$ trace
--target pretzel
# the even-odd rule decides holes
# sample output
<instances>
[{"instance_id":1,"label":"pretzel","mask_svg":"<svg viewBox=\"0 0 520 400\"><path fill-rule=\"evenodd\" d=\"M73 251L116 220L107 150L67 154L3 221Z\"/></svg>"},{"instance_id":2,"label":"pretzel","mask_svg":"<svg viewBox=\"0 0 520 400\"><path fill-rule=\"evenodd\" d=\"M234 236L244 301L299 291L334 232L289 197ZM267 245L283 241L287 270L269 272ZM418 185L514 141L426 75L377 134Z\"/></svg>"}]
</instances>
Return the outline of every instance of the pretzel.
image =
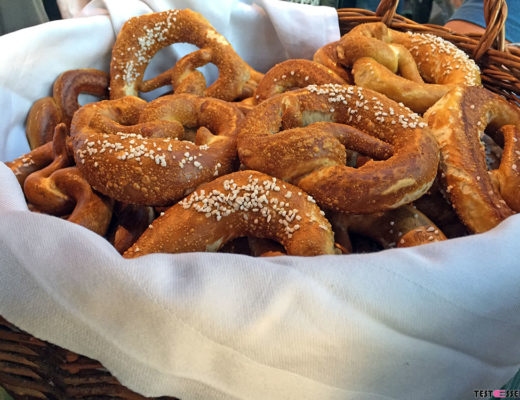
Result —
<instances>
[{"instance_id":1,"label":"pretzel","mask_svg":"<svg viewBox=\"0 0 520 400\"><path fill-rule=\"evenodd\" d=\"M296 187L259 172L246 170L223 176L201 186L192 194L169 209L164 215L157 218L132 247L123 256L129 258L156 252L176 253L202 251L216 251L226 242L240 236L254 236L276 240L283 245L288 254L306 256L325 254L335 254L333 234L329 223L311 197Z\"/></svg>"},{"instance_id":2,"label":"pretzel","mask_svg":"<svg viewBox=\"0 0 520 400\"><path fill-rule=\"evenodd\" d=\"M305 87L311 84L325 84L329 83L342 84L347 83L340 77L330 69L320 64L304 59L291 59L280 63L271 68L259 82L255 94L255 101L259 103L268 98L292 89Z\"/></svg>"},{"instance_id":3,"label":"pretzel","mask_svg":"<svg viewBox=\"0 0 520 400\"><path fill-rule=\"evenodd\" d=\"M65 124L61 123L57 126L52 144L53 146L54 160L46 167L29 175L24 183L24 192L29 203L36 207L41 212L54 215L63 215L72 212L67 220L85 227L101 235L106 233L112 214L112 204L110 200L102 198L92 191L90 186L75 167L70 167L72 160L67 151L67 130Z\"/></svg>"},{"instance_id":4,"label":"pretzel","mask_svg":"<svg viewBox=\"0 0 520 400\"><path fill-rule=\"evenodd\" d=\"M148 106L147 102L137 97L132 96L128 96L123 98L115 100L107 100L88 104L82 107L75 115L71 124L71 134L86 127L96 131L100 131L106 134L122 135L120 134L139 135L146 137L166 137L174 139L181 137L183 133L183 127L176 121L150 121L140 122L141 112Z\"/></svg>"},{"instance_id":5,"label":"pretzel","mask_svg":"<svg viewBox=\"0 0 520 400\"><path fill-rule=\"evenodd\" d=\"M509 216L520 210L518 199L518 191L520 187L520 178L518 170L520 166L520 147L518 130L520 126L520 111L501 97L485 89L476 87L460 87L451 91L430 109L425 115L440 146L441 154L442 187L463 223L474 233L487 231ZM484 131L495 132L504 125L513 125L502 128L505 144L499 168L488 173L485 151L479 137ZM495 183L491 176L496 176Z\"/></svg>"},{"instance_id":6,"label":"pretzel","mask_svg":"<svg viewBox=\"0 0 520 400\"><path fill-rule=\"evenodd\" d=\"M56 188L54 184L53 180L50 176L55 172L61 169L73 165L73 160L68 153L67 148L67 129L65 124L61 123L56 128L52 143L53 157L53 161L45 167L29 175L24 181L23 190L28 201L35 206L42 212L55 215L61 215L69 213L73 208L74 203L70 197Z\"/></svg>"},{"instance_id":7,"label":"pretzel","mask_svg":"<svg viewBox=\"0 0 520 400\"><path fill-rule=\"evenodd\" d=\"M107 196L122 202L133 204L162 206L171 204L189 193L202 183L213 179L217 176L231 172L236 155L236 138L237 128L243 117L241 112L229 103L216 99L185 94L161 97L147 104L135 97L130 96L117 100L110 100L84 106L75 114L71 127L71 133L75 159L79 169L94 188ZM184 132L184 127L197 128L195 142L152 136L164 136L164 130L171 130L182 139ZM119 111L123 108L135 114L123 117ZM124 120L128 122L123 133L119 130Z\"/></svg>"},{"instance_id":8,"label":"pretzel","mask_svg":"<svg viewBox=\"0 0 520 400\"><path fill-rule=\"evenodd\" d=\"M423 113L445 94L455 86L451 85L429 84L419 83L406 79L394 74L390 70L373 59L369 57L361 57L353 65L352 72L356 85L374 90L385 95L394 100L402 103L416 112Z\"/></svg>"},{"instance_id":9,"label":"pretzel","mask_svg":"<svg viewBox=\"0 0 520 400\"><path fill-rule=\"evenodd\" d=\"M330 218L335 234L336 240L345 248L351 250L349 232L354 232L370 238L379 243L383 248L406 247L411 247L434 242L446 240L447 238L439 228L425 215L415 208L409 205L405 205L396 209L383 212L366 215L357 214L333 213Z\"/></svg>"},{"instance_id":10,"label":"pretzel","mask_svg":"<svg viewBox=\"0 0 520 400\"><path fill-rule=\"evenodd\" d=\"M432 105L450 89L458 85L477 86L481 84L479 67L464 52L451 43L439 37L429 34L402 32L390 29L380 22L358 25L340 39L337 49L338 60L341 64L352 68L354 82L358 85L378 91L398 102L402 102L416 112L423 112ZM393 75L399 71L402 77Z\"/></svg>"},{"instance_id":11,"label":"pretzel","mask_svg":"<svg viewBox=\"0 0 520 400\"><path fill-rule=\"evenodd\" d=\"M129 19L123 26L118 35L112 51L110 71L110 99L116 99L129 95L137 96L139 91L148 91L171 81L175 93L187 92L231 101L241 97L250 97L257 82L262 75L254 70L237 55L228 41L212 27L202 15L186 8L185 10L169 10L162 12L143 15ZM152 58L161 48L177 43L192 43L200 49L185 56L172 68L149 82L143 82L144 71ZM219 78L206 89L204 77L194 69L211 62L219 68Z\"/></svg>"},{"instance_id":12,"label":"pretzel","mask_svg":"<svg viewBox=\"0 0 520 400\"><path fill-rule=\"evenodd\" d=\"M94 69L77 69L64 72L58 76L53 85L53 97L45 97L36 101L31 108L28 114L26 124L26 134L31 150L52 140L55 127L61 122L63 122L69 127L73 114L80 106L78 102L78 96L82 93L87 93L102 98L107 98L108 80L108 76L105 72Z\"/></svg>"},{"instance_id":13,"label":"pretzel","mask_svg":"<svg viewBox=\"0 0 520 400\"><path fill-rule=\"evenodd\" d=\"M350 84L353 83L352 77L350 73L339 63L338 57L336 49L340 41L335 41L337 42L332 42L324 46L317 50L313 56L313 61L322 65L323 65L331 70L337 75L342 78L345 82Z\"/></svg>"},{"instance_id":14,"label":"pretzel","mask_svg":"<svg viewBox=\"0 0 520 400\"><path fill-rule=\"evenodd\" d=\"M15 175L22 188L27 177L34 172L43 168L52 162L53 158L53 147L52 142L48 142L19 157L12 161L4 163L9 167Z\"/></svg>"},{"instance_id":15,"label":"pretzel","mask_svg":"<svg viewBox=\"0 0 520 400\"><path fill-rule=\"evenodd\" d=\"M255 169L294 183L313 196L323 208L352 213L370 213L398 207L411 202L426 192L436 176L439 157L437 144L423 121L418 115L373 91L353 86L329 85L313 86L271 98L256 106L246 117L238 136L238 151L241 162L248 168ZM346 158L343 143L347 147L371 156L380 161L370 161L357 169L345 166ZM371 134L362 133L363 128Z\"/></svg>"}]
</instances>

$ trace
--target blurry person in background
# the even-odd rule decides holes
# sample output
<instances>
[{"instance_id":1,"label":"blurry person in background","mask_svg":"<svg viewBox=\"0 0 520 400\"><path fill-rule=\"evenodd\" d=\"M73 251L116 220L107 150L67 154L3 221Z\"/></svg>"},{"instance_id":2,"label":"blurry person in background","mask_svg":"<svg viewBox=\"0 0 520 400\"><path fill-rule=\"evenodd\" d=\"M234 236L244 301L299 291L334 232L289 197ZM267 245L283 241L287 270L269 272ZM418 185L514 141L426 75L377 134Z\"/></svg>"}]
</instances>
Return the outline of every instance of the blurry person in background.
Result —
<instances>
[{"instance_id":1,"label":"blurry person in background","mask_svg":"<svg viewBox=\"0 0 520 400\"><path fill-rule=\"evenodd\" d=\"M397 9L397 13L403 16L419 23L428 23L431 12L433 0L400 0ZM338 0L337 8L352 8L365 9L375 11L381 0Z\"/></svg>"},{"instance_id":2,"label":"blurry person in background","mask_svg":"<svg viewBox=\"0 0 520 400\"><path fill-rule=\"evenodd\" d=\"M400 0L397 9L397 13L418 23L429 23L439 25L444 25L454 31L460 33L482 33L485 28L483 5L484 0ZM330 6L338 8L355 8L375 11L381 0L285 0L298 3ZM506 39L510 42L520 42L520 0L507 0L508 12L508 17L506 23Z\"/></svg>"},{"instance_id":3,"label":"blurry person in background","mask_svg":"<svg viewBox=\"0 0 520 400\"><path fill-rule=\"evenodd\" d=\"M483 33L486 25L484 17L483 4L484 0L467 0L463 2L460 0L452 0L453 4L458 7L450 19L445 26L456 32L463 33ZM510 0L506 2L508 9L508 14L506 22L506 38L509 42L516 43L520 42L520 0Z\"/></svg>"}]
</instances>

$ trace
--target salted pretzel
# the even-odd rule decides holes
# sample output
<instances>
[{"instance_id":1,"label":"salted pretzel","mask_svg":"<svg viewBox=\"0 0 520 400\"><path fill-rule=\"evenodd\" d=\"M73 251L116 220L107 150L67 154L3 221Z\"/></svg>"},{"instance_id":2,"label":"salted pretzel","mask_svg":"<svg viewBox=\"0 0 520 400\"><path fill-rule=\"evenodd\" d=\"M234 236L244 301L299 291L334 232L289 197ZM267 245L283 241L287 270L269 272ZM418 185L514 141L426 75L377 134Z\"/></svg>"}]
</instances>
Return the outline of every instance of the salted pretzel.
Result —
<instances>
[{"instance_id":1,"label":"salted pretzel","mask_svg":"<svg viewBox=\"0 0 520 400\"><path fill-rule=\"evenodd\" d=\"M94 69L78 69L62 72L55 81L53 87L53 96L41 98L34 103L28 114L26 124L26 134L31 150L43 144L52 141L55 127L62 121L69 127L74 113L80 106L78 100L78 96L83 93L90 94L102 98L106 98L108 91L108 76L105 72Z\"/></svg>"},{"instance_id":2,"label":"salted pretzel","mask_svg":"<svg viewBox=\"0 0 520 400\"><path fill-rule=\"evenodd\" d=\"M267 100L255 107L246 117L238 136L238 151L241 162L248 168L255 169L294 183L313 196L321 207L334 210L353 213L370 213L395 208L411 202L426 192L435 179L439 157L438 146L422 118L408 109L373 91L353 86L327 84L285 93ZM375 158L356 169L345 165L346 161L345 146Z\"/></svg>"},{"instance_id":3,"label":"salted pretzel","mask_svg":"<svg viewBox=\"0 0 520 400\"><path fill-rule=\"evenodd\" d=\"M311 84L315 84L319 85L328 83L341 84L346 83L344 79L339 76L329 68L315 62L303 59L290 59L275 65L269 70L259 82L255 94L255 101L259 103L273 96L295 88L303 88Z\"/></svg>"},{"instance_id":4,"label":"salted pretzel","mask_svg":"<svg viewBox=\"0 0 520 400\"><path fill-rule=\"evenodd\" d=\"M299 188L259 172L245 170L220 177L211 182L202 185L189 196L173 206L153 222L134 245L123 256L129 258L156 252L174 253L202 251L217 251L225 242L241 236L253 236L272 239L282 244L289 255L307 256L325 254L336 254L333 234L329 223L311 197Z\"/></svg>"},{"instance_id":5,"label":"salted pretzel","mask_svg":"<svg viewBox=\"0 0 520 400\"><path fill-rule=\"evenodd\" d=\"M475 87L459 87L449 92L425 114L429 124L439 144L441 153L440 168L442 172L442 188L464 224L474 233L487 231L509 216L520 211L520 203L518 193L520 186L520 145L519 140L520 110L499 96L483 88ZM502 134L505 142L502 158L498 169L487 172L485 148L479 138L485 130L490 134Z\"/></svg>"},{"instance_id":6,"label":"salted pretzel","mask_svg":"<svg viewBox=\"0 0 520 400\"><path fill-rule=\"evenodd\" d=\"M353 79L351 75L339 62L337 52L337 47L340 41L336 41L323 46L314 53L313 57L313 61L325 66L330 69L345 81L345 83L353 84Z\"/></svg>"},{"instance_id":7,"label":"salted pretzel","mask_svg":"<svg viewBox=\"0 0 520 400\"><path fill-rule=\"evenodd\" d=\"M91 187L76 168L72 166L73 160L67 150L67 129L64 123L60 123L56 128L52 144L54 159L48 166L29 175L24 181L24 192L28 202L42 212L54 215L61 215L70 214L66 220L83 226L101 235L106 234L112 215L112 202L94 193Z\"/></svg>"},{"instance_id":8,"label":"salted pretzel","mask_svg":"<svg viewBox=\"0 0 520 400\"><path fill-rule=\"evenodd\" d=\"M361 214L333 213L329 219L333 227L336 240L346 249L352 251L352 247L350 243L349 232L353 232L370 238L379 243L383 248L406 247L410 247L439 241L446 240L446 237L440 229L427 217L421 212L415 208L409 205L405 205L396 209L378 213L370 214Z\"/></svg>"},{"instance_id":9,"label":"salted pretzel","mask_svg":"<svg viewBox=\"0 0 520 400\"><path fill-rule=\"evenodd\" d=\"M53 147L52 142L48 142L13 160L5 163L12 171L15 175L22 188L27 177L34 172L39 170L51 163L54 157L53 154Z\"/></svg>"},{"instance_id":10,"label":"salted pretzel","mask_svg":"<svg viewBox=\"0 0 520 400\"><path fill-rule=\"evenodd\" d=\"M123 26L118 35L112 51L110 71L110 98L116 99L129 95L137 96L139 91L147 91L171 82L175 93L186 92L230 101L240 98L251 96L258 81L262 75L254 70L238 56L228 41L212 27L208 21L200 14L188 9L182 10L169 10L162 12L143 15L129 19ZM175 43L191 43L200 49L187 55L177 62L174 67L150 81L143 82L144 72L153 56L161 49ZM206 89L204 77L195 69L211 62L219 68L219 78Z\"/></svg>"},{"instance_id":11,"label":"salted pretzel","mask_svg":"<svg viewBox=\"0 0 520 400\"><path fill-rule=\"evenodd\" d=\"M431 34L400 32L389 28L381 22L358 25L340 39L337 49L338 60L342 65L351 68L355 84L372 89L406 105L416 112L424 112L453 87L459 85L477 86L481 84L479 67L464 52L448 41ZM398 72L401 76L394 75Z\"/></svg>"},{"instance_id":12,"label":"salted pretzel","mask_svg":"<svg viewBox=\"0 0 520 400\"><path fill-rule=\"evenodd\" d=\"M141 114L144 109L148 106L147 102L135 96L127 96L123 98L115 100L107 100L88 104L82 107L76 114L71 125L71 134L82 128L87 127L95 131L100 131L106 134L119 134L140 135L144 137L162 137L176 139L182 136L183 132L183 127L179 122L166 120L150 121L140 122Z\"/></svg>"},{"instance_id":13,"label":"salted pretzel","mask_svg":"<svg viewBox=\"0 0 520 400\"><path fill-rule=\"evenodd\" d=\"M103 194L122 202L133 204L162 206L171 204L189 193L202 183L211 180L220 175L231 172L236 155L236 140L237 128L243 117L242 113L230 103L212 98L202 98L194 95L184 94L161 97L147 104L133 96L85 105L75 114L71 127L71 133L75 159L78 167L92 186ZM195 130L194 141L182 140L185 134ZM124 116L119 110L127 106L135 115ZM174 132L174 138L156 136L167 136L169 130Z\"/></svg>"}]
</instances>

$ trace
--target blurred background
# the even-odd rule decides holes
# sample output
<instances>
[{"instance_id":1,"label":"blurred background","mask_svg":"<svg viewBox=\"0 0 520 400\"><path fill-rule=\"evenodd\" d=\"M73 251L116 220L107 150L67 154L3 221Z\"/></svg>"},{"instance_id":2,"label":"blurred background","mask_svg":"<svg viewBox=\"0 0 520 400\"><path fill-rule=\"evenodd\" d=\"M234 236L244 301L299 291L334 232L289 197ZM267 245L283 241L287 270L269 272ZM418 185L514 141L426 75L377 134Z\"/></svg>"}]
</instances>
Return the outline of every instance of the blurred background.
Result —
<instances>
[{"instance_id":1,"label":"blurred background","mask_svg":"<svg viewBox=\"0 0 520 400\"><path fill-rule=\"evenodd\" d=\"M62 17L59 6L60 2L64 3L67 1L61 0L0 0L0 34L8 33L22 28L57 19ZM464 0L401 0L398 9L398 13L419 23L431 23L439 25L444 25L453 13L461 4ZM284 0L293 2L305 4L330 6L337 8L361 8L375 11L380 0Z\"/></svg>"}]
</instances>

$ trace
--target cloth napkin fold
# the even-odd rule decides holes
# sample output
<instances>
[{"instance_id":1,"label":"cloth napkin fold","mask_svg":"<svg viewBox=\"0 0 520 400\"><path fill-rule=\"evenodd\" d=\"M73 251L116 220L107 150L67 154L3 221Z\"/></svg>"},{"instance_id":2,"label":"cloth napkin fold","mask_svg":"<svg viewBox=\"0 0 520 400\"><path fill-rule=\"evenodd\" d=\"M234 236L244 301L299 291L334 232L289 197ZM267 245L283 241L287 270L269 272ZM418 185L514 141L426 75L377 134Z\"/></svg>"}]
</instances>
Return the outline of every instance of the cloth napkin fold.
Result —
<instances>
[{"instance_id":1,"label":"cloth napkin fold","mask_svg":"<svg viewBox=\"0 0 520 400\"><path fill-rule=\"evenodd\" d=\"M104 238L59 218L28 212L20 186L9 169L0 162L0 315L35 336L99 360L126 386L146 396L172 395L185 399L409 399L472 398L474 389L499 388L520 367L520 292L518 288L520 280L520 216L513 216L488 233L407 249L396 249L368 255L259 258L225 254L156 254L125 261ZM88 17L53 22L0 37L0 45L8 56L0 59L0 103L5 121L0 127L0 158L7 161L27 150L22 126L31 102L47 94L56 76L65 69L92 67L107 70L114 36L125 18L145 12L188 6L204 14L228 38L241 55L257 69L265 69L289 55L305 57L313 52L299 48L304 43L315 49L338 37L335 10L266 0L253 2L162 1L125 1L92 2L82 10ZM157 63L158 71L167 61L166 53ZM321 39L311 43L314 30Z\"/></svg>"}]
</instances>

